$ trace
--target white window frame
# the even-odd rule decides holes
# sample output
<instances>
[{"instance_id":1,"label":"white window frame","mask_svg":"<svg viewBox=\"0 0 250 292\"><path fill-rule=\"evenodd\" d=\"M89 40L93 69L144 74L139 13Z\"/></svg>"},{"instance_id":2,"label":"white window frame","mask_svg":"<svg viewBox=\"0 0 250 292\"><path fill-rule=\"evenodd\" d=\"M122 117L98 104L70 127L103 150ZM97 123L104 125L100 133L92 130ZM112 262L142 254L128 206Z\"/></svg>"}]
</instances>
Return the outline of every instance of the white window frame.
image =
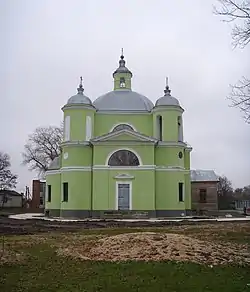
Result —
<instances>
[{"instance_id":1,"label":"white window frame","mask_svg":"<svg viewBox=\"0 0 250 292\"><path fill-rule=\"evenodd\" d=\"M64 123L64 141L70 141L70 116L65 116Z\"/></svg>"},{"instance_id":2,"label":"white window frame","mask_svg":"<svg viewBox=\"0 0 250 292\"><path fill-rule=\"evenodd\" d=\"M89 141L92 137L92 120L90 116L86 116L86 141Z\"/></svg>"}]
</instances>

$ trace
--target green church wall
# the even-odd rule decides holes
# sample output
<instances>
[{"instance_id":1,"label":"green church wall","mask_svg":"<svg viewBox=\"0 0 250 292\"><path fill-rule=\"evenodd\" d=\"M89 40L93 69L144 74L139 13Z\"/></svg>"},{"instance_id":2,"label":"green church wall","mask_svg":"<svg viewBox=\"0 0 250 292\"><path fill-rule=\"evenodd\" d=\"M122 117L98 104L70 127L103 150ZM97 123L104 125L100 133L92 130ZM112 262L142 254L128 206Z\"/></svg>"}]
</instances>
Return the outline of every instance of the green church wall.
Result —
<instances>
[{"instance_id":1,"label":"green church wall","mask_svg":"<svg viewBox=\"0 0 250 292\"><path fill-rule=\"evenodd\" d=\"M156 189L156 209L159 210L185 210L185 202L179 202L179 182L180 182L184 183L184 187L185 189L185 171L156 171L156 177L155 181ZM187 199L185 195L189 195L184 192L184 197L185 201Z\"/></svg>"},{"instance_id":2,"label":"green church wall","mask_svg":"<svg viewBox=\"0 0 250 292\"><path fill-rule=\"evenodd\" d=\"M86 139L86 116L90 116L92 121L92 132L93 134L94 124L94 114L95 114L94 110L85 108L76 109L74 108L65 108L64 111L64 117L69 116L70 116L70 140L73 141L85 141Z\"/></svg>"},{"instance_id":3,"label":"green church wall","mask_svg":"<svg viewBox=\"0 0 250 292\"><path fill-rule=\"evenodd\" d=\"M61 177L61 186L65 182L69 183L68 184L68 202L62 202L61 205L61 209L77 210L84 209L82 210L87 210L91 209L91 183L92 179L91 175L91 171L84 171L80 170L82 171L68 171L62 172Z\"/></svg>"},{"instance_id":4,"label":"green church wall","mask_svg":"<svg viewBox=\"0 0 250 292\"><path fill-rule=\"evenodd\" d=\"M160 146L155 148L155 164L161 166L176 166L185 168L184 167L184 147L182 146L179 147L177 146L168 147ZM179 158L179 154L180 152L183 154L182 158Z\"/></svg>"},{"instance_id":5,"label":"green church wall","mask_svg":"<svg viewBox=\"0 0 250 292\"><path fill-rule=\"evenodd\" d=\"M68 147L63 147L62 156L62 167L66 167L85 166L91 166L92 164L92 147L90 146L66 146ZM67 157L66 159L64 158Z\"/></svg>"},{"instance_id":6,"label":"green church wall","mask_svg":"<svg viewBox=\"0 0 250 292\"><path fill-rule=\"evenodd\" d=\"M152 116L151 114L116 114L118 115L112 114L104 114L98 113L95 117L95 133L94 131L95 136L100 136L110 132L115 125L125 123L125 124L129 124L135 128L135 130L145 135L151 136L153 135Z\"/></svg>"},{"instance_id":7,"label":"green church wall","mask_svg":"<svg viewBox=\"0 0 250 292\"><path fill-rule=\"evenodd\" d=\"M116 182L123 183L132 182L132 210L155 210L155 198L154 193L155 187L154 182L155 174L154 170L118 170L104 169L102 170L95 170L93 173L93 210L116 210ZM129 178L118 178L122 174L126 174Z\"/></svg>"},{"instance_id":8,"label":"green church wall","mask_svg":"<svg viewBox=\"0 0 250 292\"><path fill-rule=\"evenodd\" d=\"M157 116L162 116L162 123L163 141L170 141L177 142L178 140L178 116L182 115L179 109L169 108L164 107L162 110L158 110L153 113L154 133L154 137L157 137Z\"/></svg>"},{"instance_id":9,"label":"green church wall","mask_svg":"<svg viewBox=\"0 0 250 292\"><path fill-rule=\"evenodd\" d=\"M46 176L46 192L45 205L45 209L55 209L57 210L61 208L61 175L60 173L56 173L54 174L50 174ZM48 202L48 197L47 186L50 185L51 185L51 202Z\"/></svg>"}]
</instances>

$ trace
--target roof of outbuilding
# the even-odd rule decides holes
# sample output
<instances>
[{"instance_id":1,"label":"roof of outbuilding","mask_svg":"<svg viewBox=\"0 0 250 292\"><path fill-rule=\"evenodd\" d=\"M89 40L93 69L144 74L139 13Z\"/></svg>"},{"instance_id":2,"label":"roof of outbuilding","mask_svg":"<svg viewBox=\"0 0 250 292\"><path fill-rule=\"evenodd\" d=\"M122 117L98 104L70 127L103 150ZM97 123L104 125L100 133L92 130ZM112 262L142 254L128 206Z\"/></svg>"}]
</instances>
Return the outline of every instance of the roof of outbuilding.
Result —
<instances>
[{"instance_id":1,"label":"roof of outbuilding","mask_svg":"<svg viewBox=\"0 0 250 292\"><path fill-rule=\"evenodd\" d=\"M194 182L202 182L211 181L215 182L218 181L218 177L213 170L191 170L191 181Z\"/></svg>"}]
</instances>

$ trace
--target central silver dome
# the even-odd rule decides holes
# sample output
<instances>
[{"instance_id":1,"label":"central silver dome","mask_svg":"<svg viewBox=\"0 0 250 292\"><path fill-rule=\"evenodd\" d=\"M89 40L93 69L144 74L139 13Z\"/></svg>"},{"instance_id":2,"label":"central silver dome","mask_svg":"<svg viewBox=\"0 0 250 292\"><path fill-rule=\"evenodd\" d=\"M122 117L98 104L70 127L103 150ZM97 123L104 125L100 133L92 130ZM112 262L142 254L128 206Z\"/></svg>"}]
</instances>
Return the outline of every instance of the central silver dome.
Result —
<instances>
[{"instance_id":1,"label":"central silver dome","mask_svg":"<svg viewBox=\"0 0 250 292\"><path fill-rule=\"evenodd\" d=\"M154 105L147 97L133 91L129 90L114 90L97 98L93 103L93 104L97 110L108 111L134 111L149 112L153 109Z\"/></svg>"}]
</instances>

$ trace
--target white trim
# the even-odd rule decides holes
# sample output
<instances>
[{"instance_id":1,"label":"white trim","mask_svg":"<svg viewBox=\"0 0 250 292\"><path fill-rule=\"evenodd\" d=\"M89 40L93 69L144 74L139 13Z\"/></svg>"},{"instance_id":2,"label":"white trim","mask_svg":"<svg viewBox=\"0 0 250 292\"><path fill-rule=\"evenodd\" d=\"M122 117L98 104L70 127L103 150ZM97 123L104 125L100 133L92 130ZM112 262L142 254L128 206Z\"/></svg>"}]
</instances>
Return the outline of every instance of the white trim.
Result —
<instances>
[{"instance_id":1,"label":"white trim","mask_svg":"<svg viewBox=\"0 0 250 292\"><path fill-rule=\"evenodd\" d=\"M124 173L123 174L119 174L114 177L116 179L134 179L135 177L131 175Z\"/></svg>"},{"instance_id":2,"label":"white trim","mask_svg":"<svg viewBox=\"0 0 250 292\"><path fill-rule=\"evenodd\" d=\"M157 145L157 147L160 146L176 147L185 147L186 149L187 145L185 142L179 142L181 141L177 142L173 141L166 142L168 141L159 141Z\"/></svg>"},{"instance_id":3,"label":"white trim","mask_svg":"<svg viewBox=\"0 0 250 292\"><path fill-rule=\"evenodd\" d=\"M72 109L86 109L96 111L96 108L94 106L85 104L86 105L82 104L78 103L80 104L68 104L64 105L61 109L62 111Z\"/></svg>"},{"instance_id":4,"label":"white trim","mask_svg":"<svg viewBox=\"0 0 250 292\"><path fill-rule=\"evenodd\" d=\"M98 115L99 114L110 115L135 115L133 114L142 115L151 115L152 113L151 111L147 112L141 111L126 111L112 110L114 111L106 110L108 111L104 110L97 110Z\"/></svg>"},{"instance_id":5,"label":"white trim","mask_svg":"<svg viewBox=\"0 0 250 292\"><path fill-rule=\"evenodd\" d=\"M94 137L91 141L92 144L98 142L113 142L107 139L109 139L114 137L118 137L123 134L128 134L126 135L134 137L136 138L143 142L154 142L154 143L158 142L158 140L152 137L147 136L138 132L129 130L127 129L123 129L118 131L108 133L103 135ZM135 142L137 141L133 141L131 142Z\"/></svg>"},{"instance_id":6,"label":"white trim","mask_svg":"<svg viewBox=\"0 0 250 292\"><path fill-rule=\"evenodd\" d=\"M90 116L86 116L86 125L85 130L86 128L86 134L85 132L86 136L86 141L89 141L92 137L92 120Z\"/></svg>"},{"instance_id":7,"label":"white trim","mask_svg":"<svg viewBox=\"0 0 250 292\"><path fill-rule=\"evenodd\" d=\"M63 167L60 169L54 170L50 170L46 171L46 175L59 174L63 172L78 171L82 171L103 170L108 171L106 170L130 171L137 170L135 171L144 170L167 171L189 172L191 171L183 167L173 166L163 166L147 165L143 165L131 167L122 167L124 166L118 167L114 167L107 165L94 165L93 167L89 166L81 166Z\"/></svg>"},{"instance_id":8,"label":"white trim","mask_svg":"<svg viewBox=\"0 0 250 292\"><path fill-rule=\"evenodd\" d=\"M174 111L178 111L182 113L184 112L184 109L180 106L170 105L172 106L168 105L164 105L166 106L158 106L153 108L152 111L153 113L158 112Z\"/></svg>"},{"instance_id":9,"label":"white trim","mask_svg":"<svg viewBox=\"0 0 250 292\"><path fill-rule=\"evenodd\" d=\"M132 210L132 181L116 181L116 198L115 207L117 211L118 209L118 185L121 184L129 184L129 210Z\"/></svg>"},{"instance_id":10,"label":"white trim","mask_svg":"<svg viewBox=\"0 0 250 292\"><path fill-rule=\"evenodd\" d=\"M76 141L66 141L61 143L61 146L65 147L76 146L86 146L91 145L91 143L87 141L82 141L78 140Z\"/></svg>"},{"instance_id":11,"label":"white trim","mask_svg":"<svg viewBox=\"0 0 250 292\"><path fill-rule=\"evenodd\" d=\"M64 141L70 141L70 117L68 114L66 117L65 115L64 122Z\"/></svg>"},{"instance_id":12,"label":"white trim","mask_svg":"<svg viewBox=\"0 0 250 292\"><path fill-rule=\"evenodd\" d=\"M111 131L110 129L109 133L112 133L115 127L119 126L120 125L125 125L130 126L133 130L133 131L137 132L137 131L133 125L126 122L122 122L118 123L112 126Z\"/></svg>"},{"instance_id":13,"label":"white trim","mask_svg":"<svg viewBox=\"0 0 250 292\"><path fill-rule=\"evenodd\" d=\"M114 150L108 154L107 158L106 159L105 165L109 167L108 162L110 158L114 153L119 151L124 150L130 151L136 155L139 161L140 166L143 165L142 162L142 160L139 154L134 150L130 148L119 148L115 150Z\"/></svg>"}]
</instances>

